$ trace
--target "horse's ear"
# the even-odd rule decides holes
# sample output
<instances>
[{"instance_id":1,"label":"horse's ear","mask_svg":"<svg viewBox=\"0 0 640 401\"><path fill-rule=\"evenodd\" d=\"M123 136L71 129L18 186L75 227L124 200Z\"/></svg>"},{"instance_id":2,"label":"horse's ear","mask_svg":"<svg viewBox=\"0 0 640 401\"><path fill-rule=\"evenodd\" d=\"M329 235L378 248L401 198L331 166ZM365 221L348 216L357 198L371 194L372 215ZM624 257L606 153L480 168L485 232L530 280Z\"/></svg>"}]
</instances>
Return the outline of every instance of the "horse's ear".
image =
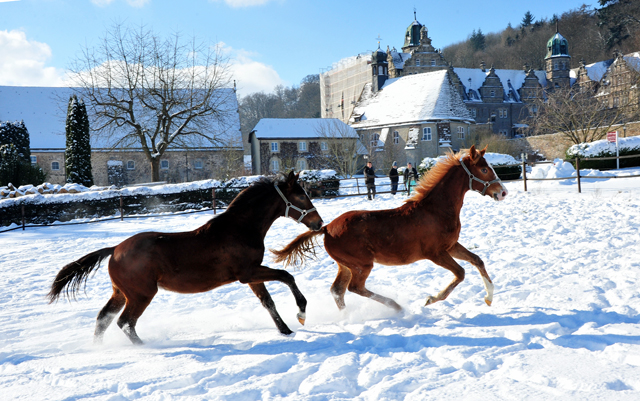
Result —
<instances>
[{"instance_id":1,"label":"horse's ear","mask_svg":"<svg viewBox=\"0 0 640 401\"><path fill-rule=\"evenodd\" d=\"M293 170L292 169L288 176L286 182L289 186L291 186L297 182L297 176L295 175Z\"/></svg>"},{"instance_id":2,"label":"horse's ear","mask_svg":"<svg viewBox=\"0 0 640 401\"><path fill-rule=\"evenodd\" d=\"M471 163L473 164L477 163L480 158L481 157L482 157L483 151L479 152L476 150L475 145L472 145L470 149L469 150L469 154Z\"/></svg>"},{"instance_id":3,"label":"horse's ear","mask_svg":"<svg viewBox=\"0 0 640 401\"><path fill-rule=\"evenodd\" d=\"M488 147L488 145L484 145L486 146L479 152L481 156L484 156Z\"/></svg>"}]
</instances>

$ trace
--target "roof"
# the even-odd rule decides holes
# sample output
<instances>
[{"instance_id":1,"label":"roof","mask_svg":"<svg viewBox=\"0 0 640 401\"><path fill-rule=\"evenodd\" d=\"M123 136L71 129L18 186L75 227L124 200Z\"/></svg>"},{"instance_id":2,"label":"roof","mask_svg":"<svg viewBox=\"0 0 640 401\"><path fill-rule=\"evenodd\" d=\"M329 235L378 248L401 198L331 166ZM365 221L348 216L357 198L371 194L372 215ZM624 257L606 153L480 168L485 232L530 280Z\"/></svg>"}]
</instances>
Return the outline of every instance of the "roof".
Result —
<instances>
[{"instance_id":1,"label":"roof","mask_svg":"<svg viewBox=\"0 0 640 401\"><path fill-rule=\"evenodd\" d=\"M355 122L351 125L356 129L371 127L443 120L455 120L469 122L473 122L471 115L460 96L448 79L446 70L418 74L387 80L384 86L375 94L371 92L370 83L366 86L361 101L356 105L353 114L360 117L360 121Z\"/></svg>"},{"instance_id":2,"label":"roof","mask_svg":"<svg viewBox=\"0 0 640 401\"><path fill-rule=\"evenodd\" d=\"M345 130L345 135L340 135L340 137L350 137L357 138L358 136L355 130L340 120L335 118L326 119L318 118L294 118L288 119L284 118L280 119L276 118L264 118L259 121L251 132L259 139L295 139L326 138L318 132L327 124L337 124L340 128Z\"/></svg>"},{"instance_id":3,"label":"roof","mask_svg":"<svg viewBox=\"0 0 640 401\"><path fill-rule=\"evenodd\" d=\"M29 132L31 148L56 149L62 149L66 148L65 128L68 100L78 88L59 87L0 86L0 121L23 121ZM237 98L233 92L225 102L227 112L225 121L216 124L216 130L224 133L223 135L237 143L238 148L242 146ZM110 148L109 144L104 140L100 140L92 134L91 145L95 148ZM206 144L198 139L196 144L184 144L188 146L207 147L215 146L209 142ZM234 91L230 87L219 91Z\"/></svg>"},{"instance_id":4,"label":"roof","mask_svg":"<svg viewBox=\"0 0 640 401\"><path fill-rule=\"evenodd\" d=\"M490 74L490 70L482 71L481 69L463 68L453 68L454 72L458 75L462 84L465 88L465 93L468 93L470 89L477 94L479 89L483 84L486 78ZM527 72L523 70L516 70L494 69L495 73L502 83L505 94L509 94L511 90L517 91L524 84ZM533 71L539 82L544 88L547 85L545 71ZM519 96L516 92L514 101L517 101ZM476 100L481 101L479 94ZM511 89L509 86L511 83Z\"/></svg>"}]
</instances>

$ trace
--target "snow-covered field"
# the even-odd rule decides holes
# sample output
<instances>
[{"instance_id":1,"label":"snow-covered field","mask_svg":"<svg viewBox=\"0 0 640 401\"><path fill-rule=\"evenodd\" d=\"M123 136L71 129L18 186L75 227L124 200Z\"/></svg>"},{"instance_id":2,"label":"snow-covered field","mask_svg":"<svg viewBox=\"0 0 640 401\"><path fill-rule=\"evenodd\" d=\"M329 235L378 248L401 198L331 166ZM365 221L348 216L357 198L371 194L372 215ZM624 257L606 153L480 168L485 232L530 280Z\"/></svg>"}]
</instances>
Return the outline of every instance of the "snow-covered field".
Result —
<instances>
[{"instance_id":1,"label":"snow-covered field","mask_svg":"<svg viewBox=\"0 0 640 401\"><path fill-rule=\"evenodd\" d=\"M524 193L521 182L507 183L510 195L501 203L468 192L462 212L461 243L482 257L497 289L491 308L483 303L484 289L478 272L466 262L467 277L445 301L425 308L425 298L440 291L452 278L451 273L426 261L398 267L375 266L367 284L371 290L395 299L406 309L399 314L373 301L347 292L347 310L340 313L328 291L338 269L321 247L318 259L292 273L308 300L307 323L302 327L296 320L297 307L287 286L277 283L267 283L282 317L296 333L289 337L280 336L269 316L247 285L232 284L204 294L182 295L160 291L136 326L146 345L134 347L114 323L106 332L103 346L92 345L95 316L111 294L106 265L89 282L85 293L77 301L48 305L45 296L55 275L63 265L99 248L114 245L135 233L148 230L181 231L196 228L212 216L208 213L30 229L0 234L0 400L135 400L325 400L330 399L405 400L639 400L640 392L640 178L583 181L583 194L567 181L529 182L529 192ZM401 204L405 195L380 195L373 201L358 197L314 201L325 222L348 210L392 208ZM292 220L278 219L266 238L268 248L280 248L306 229ZM277 268L267 251L264 263Z\"/></svg>"}]
</instances>

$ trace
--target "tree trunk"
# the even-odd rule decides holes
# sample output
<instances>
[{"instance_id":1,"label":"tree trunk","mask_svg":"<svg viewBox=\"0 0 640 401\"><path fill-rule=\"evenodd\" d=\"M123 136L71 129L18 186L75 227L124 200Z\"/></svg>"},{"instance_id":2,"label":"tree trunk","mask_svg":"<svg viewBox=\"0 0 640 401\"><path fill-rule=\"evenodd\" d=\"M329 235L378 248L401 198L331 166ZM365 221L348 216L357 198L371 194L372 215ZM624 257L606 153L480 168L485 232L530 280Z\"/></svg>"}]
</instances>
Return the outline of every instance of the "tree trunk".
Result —
<instances>
[{"instance_id":1,"label":"tree trunk","mask_svg":"<svg viewBox=\"0 0 640 401\"><path fill-rule=\"evenodd\" d=\"M160 160L154 157L151 161L151 180L152 182L156 182L160 181Z\"/></svg>"}]
</instances>

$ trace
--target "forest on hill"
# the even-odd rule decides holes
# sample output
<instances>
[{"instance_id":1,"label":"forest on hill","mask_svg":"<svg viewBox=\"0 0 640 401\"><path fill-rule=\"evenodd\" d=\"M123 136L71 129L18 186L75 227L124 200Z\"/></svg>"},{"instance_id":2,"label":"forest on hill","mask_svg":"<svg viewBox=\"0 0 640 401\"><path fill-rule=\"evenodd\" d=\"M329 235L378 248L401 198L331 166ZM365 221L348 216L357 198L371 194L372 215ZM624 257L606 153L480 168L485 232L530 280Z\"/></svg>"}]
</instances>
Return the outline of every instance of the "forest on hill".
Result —
<instances>
[{"instance_id":1,"label":"forest on hill","mask_svg":"<svg viewBox=\"0 0 640 401\"><path fill-rule=\"evenodd\" d=\"M615 49L625 54L640 50L640 0L599 0L600 9L584 5L579 8L568 11L559 16L555 15L549 19L538 19L529 12L524 15L520 24L514 28L510 23L502 32L484 34L480 28L472 32L467 40L444 47L442 51L445 59L455 67L470 68L479 68L483 61L487 67L493 66L498 69L519 69L527 67L543 71L547 42L557 31L567 39L571 57L571 68L578 68L582 59L588 64L612 58Z\"/></svg>"}]
</instances>

